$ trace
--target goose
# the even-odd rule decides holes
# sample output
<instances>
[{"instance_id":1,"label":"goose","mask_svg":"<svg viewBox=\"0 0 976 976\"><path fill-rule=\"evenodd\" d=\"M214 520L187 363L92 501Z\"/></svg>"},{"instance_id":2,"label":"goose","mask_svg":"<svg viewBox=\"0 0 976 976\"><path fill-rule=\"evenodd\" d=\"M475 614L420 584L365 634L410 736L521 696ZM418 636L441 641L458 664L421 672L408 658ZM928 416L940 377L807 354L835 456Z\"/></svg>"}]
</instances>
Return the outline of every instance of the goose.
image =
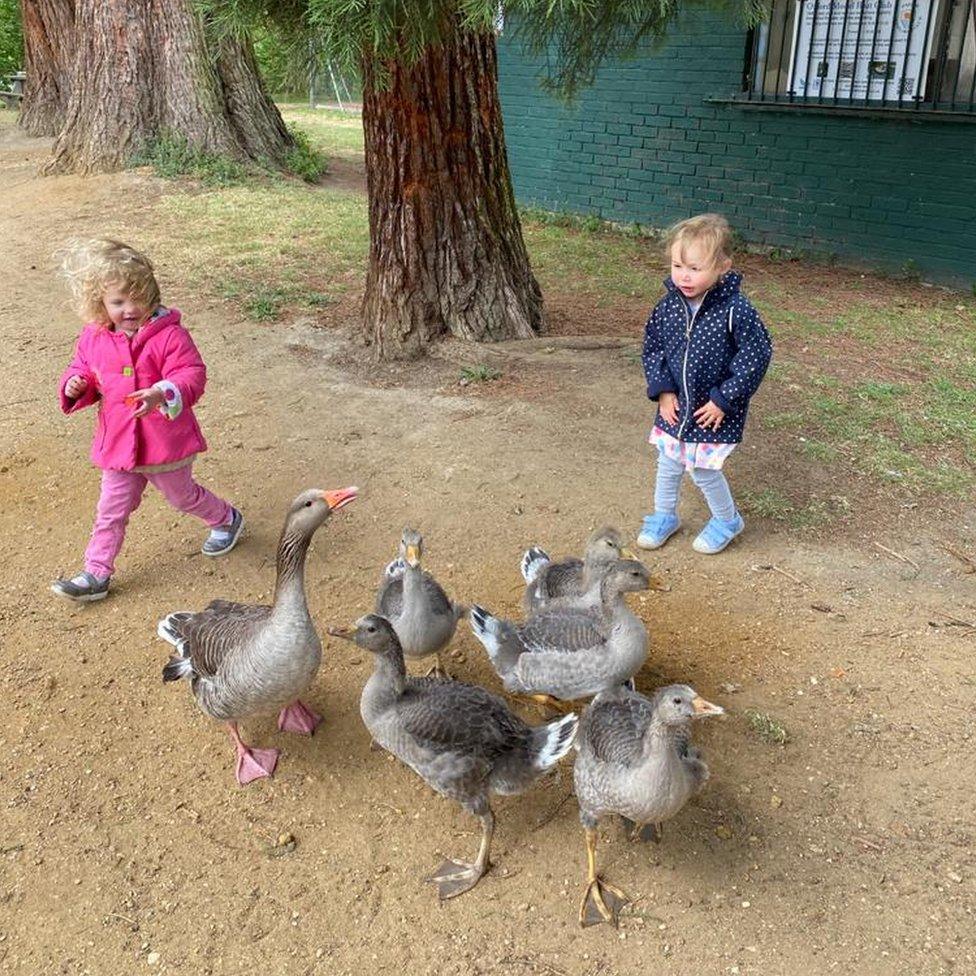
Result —
<instances>
[{"instance_id":1,"label":"goose","mask_svg":"<svg viewBox=\"0 0 976 976\"><path fill-rule=\"evenodd\" d=\"M623 538L616 529L606 526L594 532L588 540L583 558L570 557L554 562L543 549L533 546L522 555L521 571L527 585L524 596L524 605L527 615L537 611L554 599L583 597L590 593L590 599L584 601L584 605L595 606L599 601L599 584L608 567L621 558L636 559L636 555L623 547Z\"/></svg>"},{"instance_id":2,"label":"goose","mask_svg":"<svg viewBox=\"0 0 976 976\"><path fill-rule=\"evenodd\" d=\"M507 692L537 697L550 703L588 697L632 678L646 660L648 639L644 624L626 605L624 593L649 589L649 574L644 564L634 560L617 560L601 582L601 605L596 608L581 608L570 605L559 605L539 611L521 625L495 617L477 604L471 608L471 627L487 651L492 664Z\"/></svg>"},{"instance_id":3,"label":"goose","mask_svg":"<svg viewBox=\"0 0 976 976\"><path fill-rule=\"evenodd\" d=\"M578 800L587 849L587 884L578 916L582 927L606 921L616 926L618 910L629 901L624 892L598 877L595 864L596 830L600 817L613 812L632 822L632 839L646 839L648 827L652 838L660 841L662 823L677 814L706 781L710 773L698 750L691 745L690 726L693 720L725 713L722 707L707 701L688 685L676 684L659 689L650 699L622 685L599 693L584 712L576 745L578 753L574 767L574 791Z\"/></svg>"},{"instance_id":4,"label":"goose","mask_svg":"<svg viewBox=\"0 0 976 976\"><path fill-rule=\"evenodd\" d=\"M158 623L157 634L176 648L176 653L163 668L163 682L189 679L197 704L205 714L226 724L237 749L236 780L242 785L273 774L279 750L251 748L242 740L237 723L248 717L279 711L278 726L282 730L311 735L322 719L299 699L314 679L321 661L321 643L308 611L304 582L305 559L313 534L336 511L356 500L358 489L351 487L332 491L307 490L298 495L289 508L278 544L276 584L273 605L252 605L214 599L202 612L173 612Z\"/></svg>"},{"instance_id":5,"label":"goose","mask_svg":"<svg viewBox=\"0 0 976 976\"><path fill-rule=\"evenodd\" d=\"M360 705L362 718L374 741L415 771L435 791L454 800L482 823L482 838L475 862L447 859L428 880L436 884L441 901L469 891L487 871L495 819L489 803L490 793L509 795L523 792L570 750L579 721L573 713L548 724L531 727L511 712L503 700L482 688L454 680L407 676L402 648L392 623L378 614L367 614L356 621L352 629L330 628L329 634L354 642L373 655L375 669L363 688Z\"/></svg>"},{"instance_id":6,"label":"goose","mask_svg":"<svg viewBox=\"0 0 976 976\"><path fill-rule=\"evenodd\" d=\"M435 653L438 664L430 673L442 676L447 676L440 654L449 643L455 632L458 621L467 610L464 606L452 602L433 576L422 569L423 539L421 533L406 527L402 534L398 557L387 566L377 595L375 611L391 621L406 658L423 658Z\"/></svg>"}]
</instances>

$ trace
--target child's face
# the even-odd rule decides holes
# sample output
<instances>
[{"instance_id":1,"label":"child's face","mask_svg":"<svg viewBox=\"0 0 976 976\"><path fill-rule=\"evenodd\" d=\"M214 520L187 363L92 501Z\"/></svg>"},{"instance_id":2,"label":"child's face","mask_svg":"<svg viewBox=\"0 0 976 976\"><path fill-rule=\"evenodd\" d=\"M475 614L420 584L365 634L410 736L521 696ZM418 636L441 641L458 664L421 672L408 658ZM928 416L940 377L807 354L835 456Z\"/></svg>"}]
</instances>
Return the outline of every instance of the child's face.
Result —
<instances>
[{"instance_id":1,"label":"child's face","mask_svg":"<svg viewBox=\"0 0 976 976\"><path fill-rule=\"evenodd\" d=\"M103 303L109 320L115 329L120 329L127 332L135 332L149 316L152 310L130 297L128 293L119 285L107 285L103 297Z\"/></svg>"},{"instance_id":2,"label":"child's face","mask_svg":"<svg viewBox=\"0 0 976 976\"><path fill-rule=\"evenodd\" d=\"M715 285L719 278L731 269L731 259L706 254L700 245L692 243L681 244L675 243L671 250L671 278L686 299L696 301Z\"/></svg>"}]
</instances>

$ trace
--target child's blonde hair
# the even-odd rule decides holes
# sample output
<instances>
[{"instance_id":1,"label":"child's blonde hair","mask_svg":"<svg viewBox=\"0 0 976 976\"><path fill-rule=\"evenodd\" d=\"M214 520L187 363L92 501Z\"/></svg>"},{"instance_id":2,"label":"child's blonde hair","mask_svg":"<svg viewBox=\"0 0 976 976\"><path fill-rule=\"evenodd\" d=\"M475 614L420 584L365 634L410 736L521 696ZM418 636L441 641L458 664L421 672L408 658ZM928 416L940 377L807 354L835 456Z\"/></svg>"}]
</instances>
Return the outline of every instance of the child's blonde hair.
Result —
<instances>
[{"instance_id":1,"label":"child's blonde hair","mask_svg":"<svg viewBox=\"0 0 976 976\"><path fill-rule=\"evenodd\" d=\"M702 248L711 266L723 259L731 259L733 252L733 233L728 221L721 215L713 213L706 213L679 222L670 227L666 235L667 258L669 262L673 249L676 244L683 261L685 249L688 245L697 245Z\"/></svg>"},{"instance_id":2,"label":"child's blonde hair","mask_svg":"<svg viewBox=\"0 0 976 976\"><path fill-rule=\"evenodd\" d=\"M144 254L117 240L106 238L96 238L83 241L72 241L59 253L61 268L76 301L78 312L85 321L94 321L104 325L109 321L103 299L107 286L118 286L126 295L152 311L160 304L161 298L152 263Z\"/></svg>"}]
</instances>

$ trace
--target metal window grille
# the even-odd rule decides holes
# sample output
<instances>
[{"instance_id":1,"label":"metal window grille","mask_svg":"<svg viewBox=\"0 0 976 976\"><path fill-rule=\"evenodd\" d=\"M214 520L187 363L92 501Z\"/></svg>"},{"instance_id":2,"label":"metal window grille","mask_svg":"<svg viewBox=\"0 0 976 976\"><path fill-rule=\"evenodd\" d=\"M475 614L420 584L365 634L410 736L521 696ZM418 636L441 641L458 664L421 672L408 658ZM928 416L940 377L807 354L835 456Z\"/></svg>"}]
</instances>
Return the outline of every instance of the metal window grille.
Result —
<instances>
[{"instance_id":1,"label":"metal window grille","mask_svg":"<svg viewBox=\"0 0 976 976\"><path fill-rule=\"evenodd\" d=\"M742 99L751 102L847 108L942 112L976 116L976 0L770 0L767 19L749 33Z\"/></svg>"}]
</instances>

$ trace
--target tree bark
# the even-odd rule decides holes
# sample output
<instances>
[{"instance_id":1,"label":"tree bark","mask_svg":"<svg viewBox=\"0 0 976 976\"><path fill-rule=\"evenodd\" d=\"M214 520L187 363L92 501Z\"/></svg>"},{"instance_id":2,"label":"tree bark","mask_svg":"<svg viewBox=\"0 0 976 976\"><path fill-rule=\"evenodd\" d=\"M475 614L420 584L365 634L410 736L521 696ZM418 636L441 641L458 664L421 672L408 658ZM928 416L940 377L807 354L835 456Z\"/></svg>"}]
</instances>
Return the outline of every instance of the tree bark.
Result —
<instances>
[{"instance_id":1,"label":"tree bark","mask_svg":"<svg viewBox=\"0 0 976 976\"><path fill-rule=\"evenodd\" d=\"M200 151L242 159L281 162L292 143L281 117L262 87L248 41L221 41L216 52L210 50L202 21L193 8L192 0L77 0L76 23L78 49L75 78L65 122L44 172L88 173L120 169L140 150L164 134L179 135Z\"/></svg>"},{"instance_id":2,"label":"tree bark","mask_svg":"<svg viewBox=\"0 0 976 976\"><path fill-rule=\"evenodd\" d=\"M219 41L217 67L229 118L238 143L249 158L270 160L280 164L293 141L277 108L267 92L250 41L230 36Z\"/></svg>"},{"instance_id":3,"label":"tree bark","mask_svg":"<svg viewBox=\"0 0 976 976\"><path fill-rule=\"evenodd\" d=\"M19 121L21 126L32 136L56 136L64 122L74 74L75 41L74 28L74 0L22 0L21 4L25 57L25 72L27 76Z\"/></svg>"},{"instance_id":4,"label":"tree bark","mask_svg":"<svg viewBox=\"0 0 976 976\"><path fill-rule=\"evenodd\" d=\"M364 62L363 116L371 243L363 312L365 338L381 358L411 358L422 354L431 341L448 333L470 340L483 341L531 337L542 330L544 322L541 291L531 271L511 185L497 85L495 36L460 33L457 37L429 51L409 68L394 62Z\"/></svg>"}]
</instances>

